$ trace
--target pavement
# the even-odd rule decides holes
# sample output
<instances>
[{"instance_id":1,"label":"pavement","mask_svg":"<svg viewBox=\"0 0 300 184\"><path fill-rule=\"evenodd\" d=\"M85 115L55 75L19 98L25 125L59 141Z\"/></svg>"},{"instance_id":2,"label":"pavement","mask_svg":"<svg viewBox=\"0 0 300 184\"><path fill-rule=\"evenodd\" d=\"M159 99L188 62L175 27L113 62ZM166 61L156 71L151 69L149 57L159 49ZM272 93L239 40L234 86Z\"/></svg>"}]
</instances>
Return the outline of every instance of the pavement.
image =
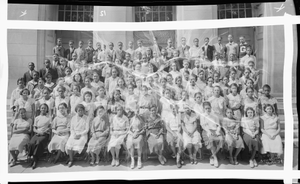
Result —
<instances>
[{"instance_id":1,"label":"pavement","mask_svg":"<svg viewBox=\"0 0 300 184\"><path fill-rule=\"evenodd\" d=\"M9 167L9 173L40 173L63 172L67 172L90 171L103 171L101 170L110 171L119 171L132 170L129 168L130 162L121 161L120 166L116 167L112 167L109 162L104 162L100 161L99 165L95 166L90 166L88 162L84 161L75 161L73 166L70 168L63 162L55 164L44 161L39 161L36 169L32 170L30 163L25 161L25 158L20 158L20 163L18 163L13 167ZM208 159L204 159L196 165L189 163L188 160L185 160L185 165L183 165L181 169L209 169L216 170L220 169L251 170L283 170L283 164L271 165L259 165L255 168L250 168L249 163L241 160L239 165L233 165L229 164L228 160L224 160L220 159L219 162L220 167L216 168L210 165ZM175 162L175 159L169 159L165 165L160 165L157 159L152 158L144 162L141 169L136 168L132 169L136 171L155 170L176 170L178 169Z\"/></svg>"}]
</instances>

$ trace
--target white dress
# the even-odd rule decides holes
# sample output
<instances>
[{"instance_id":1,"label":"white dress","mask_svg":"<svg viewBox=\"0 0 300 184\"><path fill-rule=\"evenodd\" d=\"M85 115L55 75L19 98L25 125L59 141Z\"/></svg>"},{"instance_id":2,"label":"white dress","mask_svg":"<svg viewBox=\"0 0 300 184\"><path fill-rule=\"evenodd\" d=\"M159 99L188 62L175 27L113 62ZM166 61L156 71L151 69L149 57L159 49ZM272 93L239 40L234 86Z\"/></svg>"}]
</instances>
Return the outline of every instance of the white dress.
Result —
<instances>
[{"instance_id":1,"label":"white dress","mask_svg":"<svg viewBox=\"0 0 300 184\"><path fill-rule=\"evenodd\" d=\"M276 136L274 140L270 139L266 134L262 134L261 141L262 139L262 153L268 153L266 152L282 154L283 152L282 140L279 134ZM272 136L275 134L278 129L278 125L277 120L278 122L278 117L274 115L272 117L266 114L263 116L261 116L262 121L263 119L264 130L269 134Z\"/></svg>"},{"instance_id":2,"label":"white dress","mask_svg":"<svg viewBox=\"0 0 300 184\"><path fill-rule=\"evenodd\" d=\"M71 125L70 130L71 134L67 142L66 146L66 150L71 150L76 151L80 154L84 148L86 143L87 143L89 127L89 122L88 117L84 115L81 117L80 117L77 115L73 117L71 121ZM79 139L75 139L75 134L77 135L81 135Z\"/></svg>"},{"instance_id":3,"label":"white dress","mask_svg":"<svg viewBox=\"0 0 300 184\"><path fill-rule=\"evenodd\" d=\"M59 150L63 152L65 152L65 147L67 142L70 135L70 132L66 132L60 135L55 134L48 145L48 149L50 153L54 150ZM55 131L63 130L67 128L70 128L71 117L69 116L65 116L59 115L55 117L52 124L52 129L57 130Z\"/></svg>"},{"instance_id":4,"label":"white dress","mask_svg":"<svg viewBox=\"0 0 300 184\"><path fill-rule=\"evenodd\" d=\"M23 152L24 148L27 143L29 143L30 139L30 138L29 134L21 133L18 134L14 133L11 138L9 142L9 149L10 151L14 151L18 150L20 153ZM18 130L19 129L29 128L31 126L32 122L31 118L26 121L26 120L19 118L21 119L16 119L14 122L14 128Z\"/></svg>"},{"instance_id":5,"label":"white dress","mask_svg":"<svg viewBox=\"0 0 300 184\"><path fill-rule=\"evenodd\" d=\"M112 130L110 135L110 139L108 143L108 146L107 150L110 151L110 149L114 147L115 148L120 149L122 144L124 143L124 140L128 132L120 129L128 129L129 127L129 119L124 115L121 116L123 117L118 117L117 115L113 117L111 124L111 128Z\"/></svg>"},{"instance_id":6,"label":"white dress","mask_svg":"<svg viewBox=\"0 0 300 184\"><path fill-rule=\"evenodd\" d=\"M201 142L201 138L200 133L196 130L191 137L186 133L183 131L182 135L183 139L183 144L184 148L186 148L188 144L199 145L201 149L202 145ZM196 114L192 113L191 116L185 115L184 114L182 119L185 125L192 126L193 123L196 123L198 116Z\"/></svg>"}]
</instances>

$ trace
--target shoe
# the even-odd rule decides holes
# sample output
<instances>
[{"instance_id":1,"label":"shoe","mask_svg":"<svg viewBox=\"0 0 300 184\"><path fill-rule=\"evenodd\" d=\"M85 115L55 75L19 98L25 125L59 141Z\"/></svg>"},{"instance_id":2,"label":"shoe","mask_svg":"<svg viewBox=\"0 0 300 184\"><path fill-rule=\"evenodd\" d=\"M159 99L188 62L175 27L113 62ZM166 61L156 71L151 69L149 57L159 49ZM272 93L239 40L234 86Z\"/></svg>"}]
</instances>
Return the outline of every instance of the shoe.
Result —
<instances>
[{"instance_id":1,"label":"shoe","mask_svg":"<svg viewBox=\"0 0 300 184\"><path fill-rule=\"evenodd\" d=\"M214 165L214 158L212 157L210 157L210 165Z\"/></svg>"},{"instance_id":2,"label":"shoe","mask_svg":"<svg viewBox=\"0 0 300 184\"><path fill-rule=\"evenodd\" d=\"M190 159L190 163L193 164L194 164L194 161L191 157Z\"/></svg>"},{"instance_id":3,"label":"shoe","mask_svg":"<svg viewBox=\"0 0 300 184\"><path fill-rule=\"evenodd\" d=\"M139 158L137 165L138 169L141 169L142 167L142 163L140 159Z\"/></svg>"},{"instance_id":4,"label":"shoe","mask_svg":"<svg viewBox=\"0 0 300 184\"><path fill-rule=\"evenodd\" d=\"M180 168L183 166L181 164L179 160L177 163L177 167Z\"/></svg>"},{"instance_id":5,"label":"shoe","mask_svg":"<svg viewBox=\"0 0 300 184\"><path fill-rule=\"evenodd\" d=\"M194 161L194 165L197 165L198 162L196 158L194 158L193 161Z\"/></svg>"},{"instance_id":6,"label":"shoe","mask_svg":"<svg viewBox=\"0 0 300 184\"><path fill-rule=\"evenodd\" d=\"M115 159L112 159L111 166L115 167L113 166L117 165L115 163Z\"/></svg>"},{"instance_id":7,"label":"shoe","mask_svg":"<svg viewBox=\"0 0 300 184\"><path fill-rule=\"evenodd\" d=\"M214 159L214 165L217 169L219 166L218 159L216 159L218 158Z\"/></svg>"},{"instance_id":8,"label":"shoe","mask_svg":"<svg viewBox=\"0 0 300 184\"><path fill-rule=\"evenodd\" d=\"M161 165L164 165L165 164L162 158L162 156L158 156L158 159Z\"/></svg>"},{"instance_id":9,"label":"shoe","mask_svg":"<svg viewBox=\"0 0 300 184\"><path fill-rule=\"evenodd\" d=\"M131 159L131 163L130 168L133 169L134 169L135 163L134 164L134 159Z\"/></svg>"},{"instance_id":10,"label":"shoe","mask_svg":"<svg viewBox=\"0 0 300 184\"><path fill-rule=\"evenodd\" d=\"M234 157L234 165L238 165L240 163L237 161L237 157Z\"/></svg>"},{"instance_id":11,"label":"shoe","mask_svg":"<svg viewBox=\"0 0 300 184\"><path fill-rule=\"evenodd\" d=\"M70 158L69 160L68 158L65 164L68 164L70 162Z\"/></svg>"},{"instance_id":12,"label":"shoe","mask_svg":"<svg viewBox=\"0 0 300 184\"><path fill-rule=\"evenodd\" d=\"M32 169L34 170L36 168L37 164L37 162L35 160L32 165Z\"/></svg>"},{"instance_id":13,"label":"shoe","mask_svg":"<svg viewBox=\"0 0 300 184\"><path fill-rule=\"evenodd\" d=\"M163 155L161 156L165 164L167 161L166 159Z\"/></svg>"},{"instance_id":14,"label":"shoe","mask_svg":"<svg viewBox=\"0 0 300 184\"><path fill-rule=\"evenodd\" d=\"M250 160L249 163L251 168L254 168L254 165L253 160Z\"/></svg>"},{"instance_id":15,"label":"shoe","mask_svg":"<svg viewBox=\"0 0 300 184\"><path fill-rule=\"evenodd\" d=\"M30 164L30 167L32 167L34 163L34 162L33 160Z\"/></svg>"},{"instance_id":16,"label":"shoe","mask_svg":"<svg viewBox=\"0 0 300 184\"><path fill-rule=\"evenodd\" d=\"M184 165L185 164L184 160L181 159L180 161L181 165Z\"/></svg>"},{"instance_id":17,"label":"shoe","mask_svg":"<svg viewBox=\"0 0 300 184\"><path fill-rule=\"evenodd\" d=\"M72 167L73 166L73 162L71 161L68 162L68 167Z\"/></svg>"},{"instance_id":18,"label":"shoe","mask_svg":"<svg viewBox=\"0 0 300 184\"><path fill-rule=\"evenodd\" d=\"M234 157L229 157L229 163L233 165L235 165L233 158Z\"/></svg>"},{"instance_id":19,"label":"shoe","mask_svg":"<svg viewBox=\"0 0 300 184\"><path fill-rule=\"evenodd\" d=\"M14 161L11 161L10 166L11 167L15 166L16 165L16 161L12 160Z\"/></svg>"},{"instance_id":20,"label":"shoe","mask_svg":"<svg viewBox=\"0 0 300 184\"><path fill-rule=\"evenodd\" d=\"M255 167L259 166L258 165L255 159L253 159L254 168Z\"/></svg>"},{"instance_id":21,"label":"shoe","mask_svg":"<svg viewBox=\"0 0 300 184\"><path fill-rule=\"evenodd\" d=\"M97 161L96 160L95 165L98 165L99 163L99 161Z\"/></svg>"},{"instance_id":22,"label":"shoe","mask_svg":"<svg viewBox=\"0 0 300 184\"><path fill-rule=\"evenodd\" d=\"M116 159L115 164L117 166L119 166L120 165L119 160L120 159Z\"/></svg>"},{"instance_id":23,"label":"shoe","mask_svg":"<svg viewBox=\"0 0 300 184\"><path fill-rule=\"evenodd\" d=\"M90 166L94 166L94 162L90 162Z\"/></svg>"}]
</instances>

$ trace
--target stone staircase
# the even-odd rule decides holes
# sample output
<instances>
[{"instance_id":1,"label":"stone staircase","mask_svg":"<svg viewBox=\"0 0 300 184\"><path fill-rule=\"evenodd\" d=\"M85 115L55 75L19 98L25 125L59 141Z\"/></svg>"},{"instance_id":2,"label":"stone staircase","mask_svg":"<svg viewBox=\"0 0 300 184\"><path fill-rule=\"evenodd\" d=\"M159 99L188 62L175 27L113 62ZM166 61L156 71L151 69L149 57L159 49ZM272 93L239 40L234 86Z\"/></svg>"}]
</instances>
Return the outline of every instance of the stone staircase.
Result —
<instances>
[{"instance_id":1,"label":"stone staircase","mask_svg":"<svg viewBox=\"0 0 300 184\"><path fill-rule=\"evenodd\" d=\"M293 139L294 137L293 143L295 148L298 148L299 145L298 145L299 127L298 115L297 108L297 103L296 98L294 98L292 99L293 117L294 121L293 124L294 128L293 133ZM281 131L280 134L282 138L284 144L285 138L285 124L284 109L283 98L277 97L278 105L278 110L280 122L281 127ZM289 123L291 122L286 122Z\"/></svg>"},{"instance_id":2,"label":"stone staircase","mask_svg":"<svg viewBox=\"0 0 300 184\"><path fill-rule=\"evenodd\" d=\"M285 120L284 113L283 98L277 98L278 102L278 107L279 115L281 130L280 134L283 140L283 144L285 140ZM296 99L294 97L293 99L293 105L294 127L293 133L294 135L294 147L298 148L298 129L298 116L296 103ZM12 112L9 108L9 105L7 105L7 123L8 135L8 139L10 138L11 134L11 129L10 124L12 117ZM288 123L290 123L289 121Z\"/></svg>"}]
</instances>

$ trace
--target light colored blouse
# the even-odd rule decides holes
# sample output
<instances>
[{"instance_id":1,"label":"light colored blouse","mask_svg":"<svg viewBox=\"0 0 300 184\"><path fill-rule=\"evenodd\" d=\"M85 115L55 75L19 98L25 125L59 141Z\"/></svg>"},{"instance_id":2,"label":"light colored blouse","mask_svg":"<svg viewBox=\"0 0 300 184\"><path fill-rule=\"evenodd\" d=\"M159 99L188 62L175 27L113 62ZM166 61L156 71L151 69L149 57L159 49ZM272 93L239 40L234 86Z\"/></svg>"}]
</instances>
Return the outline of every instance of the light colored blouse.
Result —
<instances>
[{"instance_id":1,"label":"light colored blouse","mask_svg":"<svg viewBox=\"0 0 300 184\"><path fill-rule=\"evenodd\" d=\"M34 125L32 126L36 127L37 130L42 132L46 132L50 126L51 124L51 117L47 116L44 116L40 115L36 117L34 123Z\"/></svg>"},{"instance_id":2,"label":"light colored blouse","mask_svg":"<svg viewBox=\"0 0 300 184\"><path fill-rule=\"evenodd\" d=\"M81 117L80 117L77 115L73 117L71 121L70 132L71 130L71 135L75 135L75 134L84 136L85 134L86 136L89 130L89 121L87 116L85 115L84 115Z\"/></svg>"}]
</instances>

